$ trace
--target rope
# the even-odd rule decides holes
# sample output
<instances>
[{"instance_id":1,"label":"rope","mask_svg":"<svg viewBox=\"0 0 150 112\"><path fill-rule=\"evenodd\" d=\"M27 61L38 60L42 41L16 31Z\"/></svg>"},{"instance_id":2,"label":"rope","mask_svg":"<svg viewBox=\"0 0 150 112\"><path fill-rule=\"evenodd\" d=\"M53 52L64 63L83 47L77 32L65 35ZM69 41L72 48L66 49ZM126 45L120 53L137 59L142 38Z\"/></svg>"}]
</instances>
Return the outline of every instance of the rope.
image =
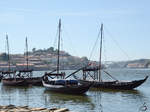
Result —
<instances>
[{"instance_id":1,"label":"rope","mask_svg":"<svg viewBox=\"0 0 150 112\"><path fill-rule=\"evenodd\" d=\"M97 44L101 31L99 29L98 35L93 47L89 57L89 61L90 60L93 54L95 48Z\"/></svg>"},{"instance_id":2,"label":"rope","mask_svg":"<svg viewBox=\"0 0 150 112\"><path fill-rule=\"evenodd\" d=\"M74 48L73 46L74 46L68 32L65 30L64 25L62 25L62 26L64 30L63 30L66 35L66 37L69 37L67 38L69 41L69 45L70 43L69 47L69 49L70 47L72 51L78 56L78 54Z\"/></svg>"},{"instance_id":3,"label":"rope","mask_svg":"<svg viewBox=\"0 0 150 112\"><path fill-rule=\"evenodd\" d=\"M106 65L107 58L106 51L105 39L104 35L105 36L103 31L103 48L104 60L105 63L104 64Z\"/></svg>"},{"instance_id":4,"label":"rope","mask_svg":"<svg viewBox=\"0 0 150 112\"><path fill-rule=\"evenodd\" d=\"M74 72L70 74L66 77L64 78L66 79L78 72L83 69L91 65L92 64L89 64L84 67L80 68Z\"/></svg>"},{"instance_id":5,"label":"rope","mask_svg":"<svg viewBox=\"0 0 150 112\"><path fill-rule=\"evenodd\" d=\"M54 39L53 47L56 48L56 45L58 37L58 28Z\"/></svg>"},{"instance_id":6,"label":"rope","mask_svg":"<svg viewBox=\"0 0 150 112\"><path fill-rule=\"evenodd\" d=\"M104 72L113 79L117 81L119 81L114 77L109 74L111 73L109 73L105 71Z\"/></svg>"},{"instance_id":7,"label":"rope","mask_svg":"<svg viewBox=\"0 0 150 112\"><path fill-rule=\"evenodd\" d=\"M115 37L114 39L111 33L110 33L106 27L106 24L105 26L105 30L108 34L112 40L116 45L122 52L128 59L129 61L130 58L128 54L121 48L119 44L115 39Z\"/></svg>"},{"instance_id":8,"label":"rope","mask_svg":"<svg viewBox=\"0 0 150 112\"><path fill-rule=\"evenodd\" d=\"M60 62L61 60L60 66L62 62L62 67L64 70L64 60L63 62L64 59L62 55L62 61L61 58L61 54L60 57ZM61 44L60 51L63 51L63 39L61 35Z\"/></svg>"}]
</instances>

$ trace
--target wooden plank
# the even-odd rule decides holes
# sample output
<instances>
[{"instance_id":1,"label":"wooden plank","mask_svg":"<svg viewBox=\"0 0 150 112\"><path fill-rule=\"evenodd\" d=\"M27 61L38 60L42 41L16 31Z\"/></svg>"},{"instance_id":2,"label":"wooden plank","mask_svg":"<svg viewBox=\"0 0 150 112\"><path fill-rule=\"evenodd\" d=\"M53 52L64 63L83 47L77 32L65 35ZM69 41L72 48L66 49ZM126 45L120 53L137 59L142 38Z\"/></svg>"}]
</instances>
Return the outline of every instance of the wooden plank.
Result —
<instances>
[{"instance_id":1,"label":"wooden plank","mask_svg":"<svg viewBox=\"0 0 150 112\"><path fill-rule=\"evenodd\" d=\"M69 110L66 108L62 108L54 111L55 112L65 112Z\"/></svg>"}]
</instances>

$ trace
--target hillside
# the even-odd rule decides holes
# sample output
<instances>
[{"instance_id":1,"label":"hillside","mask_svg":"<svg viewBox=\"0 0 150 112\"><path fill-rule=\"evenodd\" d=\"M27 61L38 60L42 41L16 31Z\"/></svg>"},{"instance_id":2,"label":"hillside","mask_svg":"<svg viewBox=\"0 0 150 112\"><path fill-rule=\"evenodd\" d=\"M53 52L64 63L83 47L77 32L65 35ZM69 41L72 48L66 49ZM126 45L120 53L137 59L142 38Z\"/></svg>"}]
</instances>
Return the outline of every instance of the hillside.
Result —
<instances>
[{"instance_id":1,"label":"hillside","mask_svg":"<svg viewBox=\"0 0 150 112\"><path fill-rule=\"evenodd\" d=\"M52 47L45 49L39 49L33 48L32 51L29 52L29 66L31 69L38 70L49 70L56 69L57 61L57 49L55 49ZM86 58L88 57L81 57L73 56L68 53L64 51L60 51L60 69L77 69L82 67L88 64L89 62L90 61ZM105 65L105 67L110 68L149 68L150 66L150 59L137 59L139 60L124 61L116 62L112 62ZM10 54L11 64L11 68L14 69L22 69L26 68L26 59L24 54L12 54L11 56ZM8 59L8 55L5 53L1 53L0 56L0 70L3 70L8 69L8 65L7 61ZM93 63L98 64L96 61L92 61Z\"/></svg>"},{"instance_id":2,"label":"hillside","mask_svg":"<svg viewBox=\"0 0 150 112\"><path fill-rule=\"evenodd\" d=\"M35 70L45 70L54 69L56 68L57 60L57 49L55 49L52 47L45 49L39 49L33 48L32 51L29 52L29 67ZM60 69L76 69L80 68L84 66L89 62L87 58L86 57L82 57L72 56L68 53L64 51L60 51ZM24 69L26 66L26 60L24 54L12 54L11 56L10 54L11 62L11 68L16 69ZM8 56L6 53L2 53L1 55L0 53L0 69L7 69L8 63L7 64Z\"/></svg>"},{"instance_id":3,"label":"hillside","mask_svg":"<svg viewBox=\"0 0 150 112\"><path fill-rule=\"evenodd\" d=\"M150 66L150 59L136 59L138 60L124 61L118 62L114 62L108 65L110 66L107 67L112 68L149 68Z\"/></svg>"}]
</instances>

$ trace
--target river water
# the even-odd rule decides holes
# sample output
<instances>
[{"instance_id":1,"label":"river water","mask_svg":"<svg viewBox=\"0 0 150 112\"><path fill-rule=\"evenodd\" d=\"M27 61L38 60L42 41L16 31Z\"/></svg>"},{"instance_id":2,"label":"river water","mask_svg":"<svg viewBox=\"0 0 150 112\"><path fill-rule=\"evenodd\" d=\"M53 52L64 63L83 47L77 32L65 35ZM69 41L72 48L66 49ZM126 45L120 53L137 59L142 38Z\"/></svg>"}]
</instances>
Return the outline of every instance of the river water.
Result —
<instances>
[{"instance_id":1,"label":"river water","mask_svg":"<svg viewBox=\"0 0 150 112\"><path fill-rule=\"evenodd\" d=\"M46 92L44 87L38 87L34 86L26 87L11 87L3 86L1 82L0 84L0 105L8 105L10 104L22 106L27 105L31 107L39 107L54 108L52 107L64 108L64 107L68 108L73 112L144 112L150 112L150 77L149 77L147 81L142 85L134 90L126 91L121 91L103 90L91 89L84 95L69 95L65 94L53 93L47 91ZM110 69L107 71L120 80L136 80L144 78L146 75L150 76L150 71L149 69ZM42 71L40 72L34 72L35 77L36 76L41 76L44 72ZM107 79L106 75L103 74L105 80L106 79ZM81 72L77 74L80 76ZM68 73L72 71L67 71L67 73Z\"/></svg>"}]
</instances>

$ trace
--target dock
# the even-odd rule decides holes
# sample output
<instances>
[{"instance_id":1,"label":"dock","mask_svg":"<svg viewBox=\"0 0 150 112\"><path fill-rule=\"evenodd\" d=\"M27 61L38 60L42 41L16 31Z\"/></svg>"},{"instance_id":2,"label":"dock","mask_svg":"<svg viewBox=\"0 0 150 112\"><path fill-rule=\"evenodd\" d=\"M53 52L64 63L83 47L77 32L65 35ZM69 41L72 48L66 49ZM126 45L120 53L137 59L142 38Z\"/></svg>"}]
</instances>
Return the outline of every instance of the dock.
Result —
<instances>
[{"instance_id":1,"label":"dock","mask_svg":"<svg viewBox=\"0 0 150 112\"><path fill-rule=\"evenodd\" d=\"M52 109L37 107L38 108L33 108L26 106L18 106L12 105L9 105L5 106L0 106L0 112L70 112L69 109L65 108L50 108Z\"/></svg>"}]
</instances>

